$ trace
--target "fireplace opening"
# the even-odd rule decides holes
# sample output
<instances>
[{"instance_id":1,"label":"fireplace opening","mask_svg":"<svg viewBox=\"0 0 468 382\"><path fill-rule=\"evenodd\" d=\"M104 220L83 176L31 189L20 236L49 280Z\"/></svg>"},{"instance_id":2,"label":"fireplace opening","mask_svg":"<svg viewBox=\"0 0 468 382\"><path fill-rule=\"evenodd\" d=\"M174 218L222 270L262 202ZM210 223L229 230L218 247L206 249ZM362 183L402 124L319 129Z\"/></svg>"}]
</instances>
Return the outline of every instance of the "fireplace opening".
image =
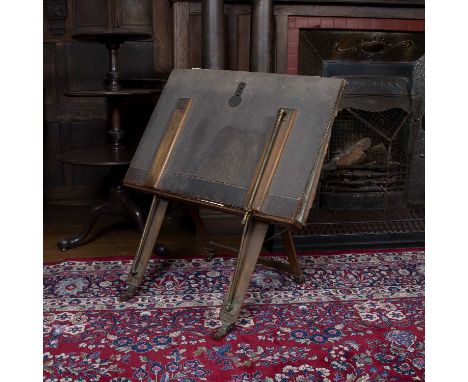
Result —
<instances>
[{"instance_id":1,"label":"fireplace opening","mask_svg":"<svg viewBox=\"0 0 468 382\"><path fill-rule=\"evenodd\" d=\"M323 169L320 192L321 204L323 208L342 210L385 210L404 206L408 165L408 147L410 132L410 99L408 94L394 94L396 89L407 89L404 79L385 80L384 84L393 94L363 94L368 88L368 78L349 79L341 105L341 109L334 122L328 151ZM369 80L375 83L375 78Z\"/></svg>"},{"instance_id":2,"label":"fireplace opening","mask_svg":"<svg viewBox=\"0 0 468 382\"><path fill-rule=\"evenodd\" d=\"M332 129L329 147L326 155L315 202L309 216L307 226L296 232L295 240L297 245L306 247L352 245L387 245L420 242L424 240L424 156L420 154L424 145L424 131L421 121L424 114L424 33L413 32L327 30L299 29L298 73L302 75L316 75L345 78L346 84Z\"/></svg>"}]
</instances>

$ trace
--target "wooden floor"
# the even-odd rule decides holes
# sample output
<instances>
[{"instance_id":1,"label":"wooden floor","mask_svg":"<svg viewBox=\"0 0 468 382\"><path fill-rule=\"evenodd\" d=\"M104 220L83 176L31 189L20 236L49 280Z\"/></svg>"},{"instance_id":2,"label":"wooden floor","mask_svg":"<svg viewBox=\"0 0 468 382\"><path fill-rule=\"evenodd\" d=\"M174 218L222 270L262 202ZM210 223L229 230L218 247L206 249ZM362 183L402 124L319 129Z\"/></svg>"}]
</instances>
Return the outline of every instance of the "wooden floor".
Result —
<instances>
[{"instance_id":1,"label":"wooden floor","mask_svg":"<svg viewBox=\"0 0 468 382\"><path fill-rule=\"evenodd\" d=\"M44 262L50 262L73 258L88 258L122 256L134 256L141 233L133 222L125 217L115 215L103 216L99 219L90 235L89 242L79 247L63 252L56 246L59 240L76 236L86 220L90 206L46 205L44 209ZM186 222L178 218L169 217L164 221L158 243L164 244L168 249L171 257L188 256L203 254L202 242L194 232L184 226ZM207 229L213 239L224 244L237 247L240 239L240 224L231 218L222 219L205 219Z\"/></svg>"}]
</instances>

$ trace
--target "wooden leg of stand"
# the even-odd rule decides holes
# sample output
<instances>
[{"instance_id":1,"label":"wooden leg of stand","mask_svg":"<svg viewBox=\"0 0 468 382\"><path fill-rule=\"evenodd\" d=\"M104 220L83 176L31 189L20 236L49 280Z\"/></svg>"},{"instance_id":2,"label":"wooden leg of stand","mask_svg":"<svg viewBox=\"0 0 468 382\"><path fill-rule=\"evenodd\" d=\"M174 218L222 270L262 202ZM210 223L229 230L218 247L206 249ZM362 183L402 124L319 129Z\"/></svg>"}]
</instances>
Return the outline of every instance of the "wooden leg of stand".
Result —
<instances>
[{"instance_id":1,"label":"wooden leg of stand","mask_svg":"<svg viewBox=\"0 0 468 382\"><path fill-rule=\"evenodd\" d=\"M304 282L304 276L299 264L297 255L292 235L289 229L282 234L282 238L288 258L289 265L294 279L299 284Z\"/></svg>"},{"instance_id":2,"label":"wooden leg of stand","mask_svg":"<svg viewBox=\"0 0 468 382\"><path fill-rule=\"evenodd\" d=\"M153 199L145 226L136 255L127 279L127 290L120 298L121 301L126 301L131 298L140 286L154 246L158 236L168 204L167 200L159 199L155 196Z\"/></svg>"},{"instance_id":3,"label":"wooden leg of stand","mask_svg":"<svg viewBox=\"0 0 468 382\"><path fill-rule=\"evenodd\" d=\"M214 248L210 244L210 240L203 221L200 216L199 207L191 205L190 204L189 209L191 217L196 227L196 231L203 243L206 253L206 257L208 261L212 261L215 255Z\"/></svg>"},{"instance_id":4,"label":"wooden leg of stand","mask_svg":"<svg viewBox=\"0 0 468 382\"><path fill-rule=\"evenodd\" d=\"M225 298L220 314L222 325L213 336L215 339L219 339L226 335L229 330L235 323L237 319L249 285L251 277L255 268L262 246L268 228L268 224L254 220L250 224L243 238L244 242L238 255L236 267L227 292Z\"/></svg>"}]
</instances>

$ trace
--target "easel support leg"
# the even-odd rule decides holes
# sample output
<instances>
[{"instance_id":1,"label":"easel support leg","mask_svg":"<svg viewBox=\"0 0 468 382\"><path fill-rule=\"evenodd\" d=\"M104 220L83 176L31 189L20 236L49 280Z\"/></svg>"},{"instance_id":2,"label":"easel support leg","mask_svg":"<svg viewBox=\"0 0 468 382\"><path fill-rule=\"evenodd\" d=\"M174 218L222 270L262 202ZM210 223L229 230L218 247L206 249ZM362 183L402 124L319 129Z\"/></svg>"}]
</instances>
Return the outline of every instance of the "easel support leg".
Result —
<instances>
[{"instance_id":1,"label":"easel support leg","mask_svg":"<svg viewBox=\"0 0 468 382\"><path fill-rule=\"evenodd\" d=\"M154 246L160 230L168 204L168 200L160 199L154 196L148 216L136 255L127 279L128 290L120 297L120 301L126 301L133 297L134 294L141 284Z\"/></svg>"},{"instance_id":2,"label":"easel support leg","mask_svg":"<svg viewBox=\"0 0 468 382\"><path fill-rule=\"evenodd\" d=\"M300 284L304 282L305 278L301 268L300 267L292 235L289 229L282 234L282 238L288 258L288 261L290 266L290 270L295 281Z\"/></svg>"},{"instance_id":3,"label":"easel support leg","mask_svg":"<svg viewBox=\"0 0 468 382\"><path fill-rule=\"evenodd\" d=\"M214 333L213 338L219 339L226 335L235 323L239 315L250 281L252 275L256 265L269 224L253 220L250 224L243 239L244 243L241 248L237 260L236 267L227 292L225 298L220 314L220 318L222 322L222 326Z\"/></svg>"},{"instance_id":4,"label":"easel support leg","mask_svg":"<svg viewBox=\"0 0 468 382\"><path fill-rule=\"evenodd\" d=\"M208 234L206 228L202 219L201 218L198 206L190 205L189 209L191 217L196 227L196 230L198 235L202 241L206 252L206 257L208 261L212 261L215 256L215 249L211 246Z\"/></svg>"}]
</instances>

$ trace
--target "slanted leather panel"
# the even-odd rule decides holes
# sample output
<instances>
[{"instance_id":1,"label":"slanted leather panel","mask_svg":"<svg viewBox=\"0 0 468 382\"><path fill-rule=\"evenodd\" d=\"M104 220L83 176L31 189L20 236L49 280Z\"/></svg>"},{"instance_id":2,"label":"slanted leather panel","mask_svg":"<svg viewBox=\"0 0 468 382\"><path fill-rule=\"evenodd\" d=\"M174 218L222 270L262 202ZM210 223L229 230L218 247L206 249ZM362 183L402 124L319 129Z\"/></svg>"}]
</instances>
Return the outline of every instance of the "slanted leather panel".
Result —
<instances>
[{"instance_id":1,"label":"slanted leather panel","mask_svg":"<svg viewBox=\"0 0 468 382\"><path fill-rule=\"evenodd\" d=\"M301 223L296 217L300 206L308 196L307 186L312 178L320 175L321 161L317 161L318 155L330 128L343 83L340 79L231 71L205 70L174 70L166 85L136 152L125 179L127 185L143 185L145 176L151 167L165 130L169 126L175 106L180 98L190 98L192 103L189 113L172 151L155 192L159 191L198 198L241 209L247 205L249 196L248 192L253 182L258 164L273 129L279 108L288 108L297 110L294 122L260 212L275 220L275 216ZM236 91L240 82L245 82L241 103L235 107L230 106L229 101Z\"/></svg>"}]
</instances>

